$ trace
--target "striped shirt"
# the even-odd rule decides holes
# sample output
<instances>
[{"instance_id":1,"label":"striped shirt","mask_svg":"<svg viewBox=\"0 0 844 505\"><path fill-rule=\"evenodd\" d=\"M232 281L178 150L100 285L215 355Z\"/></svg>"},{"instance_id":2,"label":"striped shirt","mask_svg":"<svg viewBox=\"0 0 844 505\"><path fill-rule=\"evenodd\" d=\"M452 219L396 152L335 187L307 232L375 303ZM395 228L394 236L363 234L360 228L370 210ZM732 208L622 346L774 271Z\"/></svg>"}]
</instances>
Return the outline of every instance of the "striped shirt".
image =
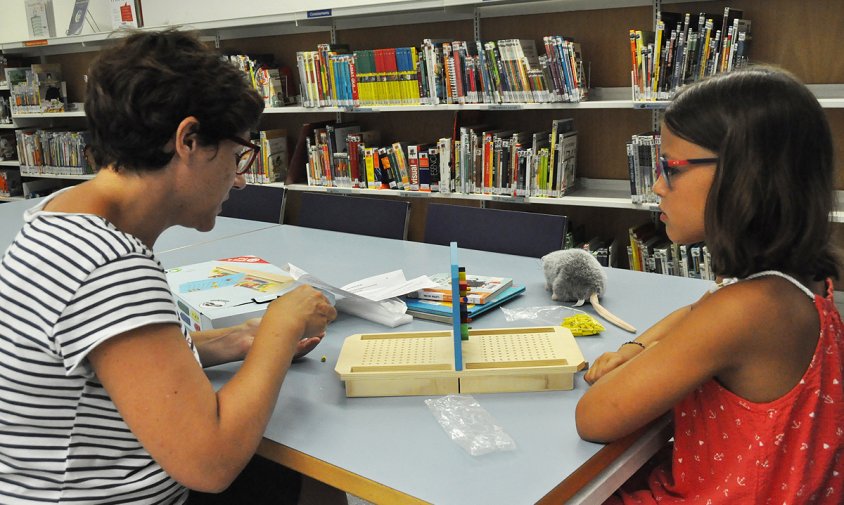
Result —
<instances>
[{"instance_id":1,"label":"striped shirt","mask_svg":"<svg viewBox=\"0 0 844 505\"><path fill-rule=\"evenodd\" d=\"M152 253L139 239L120 231L104 219L95 215L46 212L40 210L49 198L24 214L24 226L4 255L0 267L0 503L179 504L185 501L188 491L165 473L130 431L85 358L94 347L109 338L135 328L157 323L180 323L162 267Z\"/></svg>"}]
</instances>

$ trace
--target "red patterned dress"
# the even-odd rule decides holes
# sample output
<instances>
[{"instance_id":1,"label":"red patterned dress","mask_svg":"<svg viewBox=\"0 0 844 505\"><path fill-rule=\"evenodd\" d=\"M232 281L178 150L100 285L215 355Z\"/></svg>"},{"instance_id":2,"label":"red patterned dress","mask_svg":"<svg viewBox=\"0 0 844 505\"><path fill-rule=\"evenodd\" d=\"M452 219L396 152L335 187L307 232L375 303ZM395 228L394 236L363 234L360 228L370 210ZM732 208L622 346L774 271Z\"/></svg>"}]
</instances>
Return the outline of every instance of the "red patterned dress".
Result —
<instances>
[{"instance_id":1,"label":"red patterned dress","mask_svg":"<svg viewBox=\"0 0 844 505\"><path fill-rule=\"evenodd\" d=\"M844 504L844 387L841 382L844 365L844 327L833 300L833 284L827 280L827 297L815 295L795 280L778 272L763 272L753 276L776 275L789 279L812 298L819 315L821 331L813 358L799 383L782 397L767 403L750 402L725 389L715 379L703 384L684 398L673 410L675 432L673 454L670 461L656 467L647 478L648 489L628 492L626 484L607 503L642 504L657 503L748 504Z\"/></svg>"}]
</instances>

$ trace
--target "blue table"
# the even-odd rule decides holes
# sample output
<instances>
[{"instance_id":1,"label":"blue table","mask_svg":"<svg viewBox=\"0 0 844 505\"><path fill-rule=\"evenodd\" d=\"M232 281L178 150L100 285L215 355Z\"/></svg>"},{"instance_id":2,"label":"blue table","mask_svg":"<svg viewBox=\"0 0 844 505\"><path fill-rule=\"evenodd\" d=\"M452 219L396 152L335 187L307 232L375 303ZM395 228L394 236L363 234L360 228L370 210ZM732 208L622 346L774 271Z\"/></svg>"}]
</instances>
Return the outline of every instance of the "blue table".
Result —
<instances>
[{"instance_id":1,"label":"blue table","mask_svg":"<svg viewBox=\"0 0 844 505\"><path fill-rule=\"evenodd\" d=\"M208 232L202 232L179 226L168 229L158 238L153 250L158 254L171 250L212 241L227 237L237 236L243 233L279 226L276 224L217 216L215 228ZM14 239L23 224L23 215L26 210L40 202L44 197L14 201L0 204L0 252L3 252Z\"/></svg>"},{"instance_id":2,"label":"blue table","mask_svg":"<svg viewBox=\"0 0 844 505\"><path fill-rule=\"evenodd\" d=\"M572 391L475 395L478 401L517 443L517 450L473 457L447 438L423 402L426 397L347 398L334 369L344 338L352 334L393 330L343 313L329 328L322 345L289 371L259 453L338 488L377 503L527 504L539 502L600 503L665 441L664 424L655 425L621 441L606 446L581 440L575 431L574 408L587 387L579 374ZM279 265L289 262L337 286L379 273L402 269L407 277L449 271L449 247L345 234L283 225L161 253L159 257L166 269L211 259L252 254ZM709 287L707 282L608 268L608 290L602 301L605 307L643 331L673 309L696 300ZM470 274L508 276L527 287L525 295L507 304L508 308L554 305L544 287L543 273L538 259L460 249L459 261ZM577 339L588 362L630 339L630 334L607 324L607 330L598 336ZM506 322L503 312L497 309L473 322L474 327L528 326L532 324ZM240 365L235 363L207 370L216 388L228 381ZM442 330L449 326L421 319L395 330Z\"/></svg>"}]
</instances>

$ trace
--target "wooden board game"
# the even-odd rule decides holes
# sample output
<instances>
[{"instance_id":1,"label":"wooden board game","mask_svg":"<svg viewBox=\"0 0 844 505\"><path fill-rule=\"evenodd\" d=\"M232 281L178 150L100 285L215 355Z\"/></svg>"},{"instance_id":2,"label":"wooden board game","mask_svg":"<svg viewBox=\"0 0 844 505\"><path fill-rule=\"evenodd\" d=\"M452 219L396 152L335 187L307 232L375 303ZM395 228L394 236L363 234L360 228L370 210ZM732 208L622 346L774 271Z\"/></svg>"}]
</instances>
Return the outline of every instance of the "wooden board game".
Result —
<instances>
[{"instance_id":1,"label":"wooden board game","mask_svg":"<svg viewBox=\"0 0 844 505\"><path fill-rule=\"evenodd\" d=\"M453 331L404 332L351 335L345 339L335 370L345 382L346 395L350 397L383 396L433 395L556 390L573 389L573 374L586 366L584 358L571 332L564 327L529 327L524 328L470 329L468 340L462 342L462 370L455 370Z\"/></svg>"}]
</instances>

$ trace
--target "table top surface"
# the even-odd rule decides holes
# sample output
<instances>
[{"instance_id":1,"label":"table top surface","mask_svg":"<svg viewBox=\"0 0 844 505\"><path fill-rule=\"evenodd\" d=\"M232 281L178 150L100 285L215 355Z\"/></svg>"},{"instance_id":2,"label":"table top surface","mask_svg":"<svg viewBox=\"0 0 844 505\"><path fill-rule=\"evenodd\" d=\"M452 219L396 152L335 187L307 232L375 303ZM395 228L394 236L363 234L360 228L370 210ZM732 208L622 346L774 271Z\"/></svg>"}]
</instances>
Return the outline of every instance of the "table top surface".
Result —
<instances>
[{"instance_id":1,"label":"table top surface","mask_svg":"<svg viewBox=\"0 0 844 505\"><path fill-rule=\"evenodd\" d=\"M351 334L450 329L450 325L417 319L394 330L350 315L340 314L317 349L289 370L265 438L402 493L436 504L459 503L516 504L537 502L604 446L580 440L575 429L574 408L587 387L578 373L574 390L530 393L480 394L474 397L515 441L517 450L473 457L449 439L425 405L425 397L348 398L334 368L344 339ZM449 247L331 232L283 225L158 253L165 269L207 260L252 254L278 265L291 263L336 286L401 268L407 278L450 271ZM609 310L643 331L674 309L698 299L710 284L702 281L607 268L608 282L602 304ZM539 259L460 249L459 262L469 273L512 277L515 284L525 284L526 294L504 305L508 309L560 305L549 298ZM607 323L605 331L599 335L576 339L588 363L634 336ZM496 309L472 322L475 328L538 326L550 324L545 321L507 321L503 310ZM216 388L228 381L240 364L233 363L206 370ZM588 303L584 310L595 315Z\"/></svg>"},{"instance_id":2,"label":"table top surface","mask_svg":"<svg viewBox=\"0 0 844 505\"><path fill-rule=\"evenodd\" d=\"M153 248L156 254L172 250L208 242L249 232L281 225L270 223L218 216L214 229L208 232L200 232L193 229L178 226L167 229L159 238ZM13 241L23 224L23 215L26 210L40 202L44 197L0 203L0 251L4 251L7 246Z\"/></svg>"}]
</instances>

